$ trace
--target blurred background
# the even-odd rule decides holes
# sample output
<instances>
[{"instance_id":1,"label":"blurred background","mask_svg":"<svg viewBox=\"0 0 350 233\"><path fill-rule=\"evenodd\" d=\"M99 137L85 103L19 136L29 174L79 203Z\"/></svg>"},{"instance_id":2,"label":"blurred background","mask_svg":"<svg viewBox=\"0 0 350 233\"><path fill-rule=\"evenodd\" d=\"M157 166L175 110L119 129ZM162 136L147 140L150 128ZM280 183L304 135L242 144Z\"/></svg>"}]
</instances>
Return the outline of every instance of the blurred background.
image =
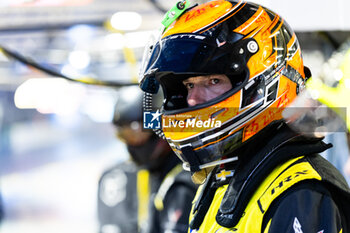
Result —
<instances>
[{"instance_id":1,"label":"blurred background","mask_svg":"<svg viewBox=\"0 0 350 233\"><path fill-rule=\"evenodd\" d=\"M143 50L151 33L158 29L163 15L176 1L171 0L0 0L0 191L3 220L0 224L0 233L32 233L36 232L55 233L97 232L98 226L96 211L98 181L103 171L111 166L128 158L124 145L116 139L114 129L111 122L118 91L118 87L86 84L55 77L23 64L7 54L8 50L17 52L45 67L53 67L64 75L78 79L88 80L95 79L104 82L136 83ZM340 64L345 53L350 47L350 15L346 12L350 7L349 0L337 0L331 1L321 0L295 1L279 0L255 0L281 14L297 33L304 55L304 63L312 70L313 76L339 79L341 75ZM326 155L342 172L348 155L345 141ZM340 143L344 136L341 132L326 140ZM344 150L343 157L334 157L335 149ZM198 0L193 2L201 3L206 1Z\"/></svg>"}]
</instances>

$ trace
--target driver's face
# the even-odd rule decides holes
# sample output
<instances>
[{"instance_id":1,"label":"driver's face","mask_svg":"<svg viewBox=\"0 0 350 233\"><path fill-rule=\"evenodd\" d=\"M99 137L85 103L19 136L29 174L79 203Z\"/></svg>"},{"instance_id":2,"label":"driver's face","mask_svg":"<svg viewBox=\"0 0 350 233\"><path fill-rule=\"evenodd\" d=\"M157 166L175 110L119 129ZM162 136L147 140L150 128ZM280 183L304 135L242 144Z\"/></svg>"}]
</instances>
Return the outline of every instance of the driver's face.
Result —
<instances>
[{"instance_id":1,"label":"driver's face","mask_svg":"<svg viewBox=\"0 0 350 233\"><path fill-rule=\"evenodd\" d=\"M183 81L183 85L184 84L188 92L187 98L187 102L189 106L193 106L207 102L217 97L231 89L232 85L229 79L226 75L216 74L217 75L197 76L188 78Z\"/></svg>"}]
</instances>

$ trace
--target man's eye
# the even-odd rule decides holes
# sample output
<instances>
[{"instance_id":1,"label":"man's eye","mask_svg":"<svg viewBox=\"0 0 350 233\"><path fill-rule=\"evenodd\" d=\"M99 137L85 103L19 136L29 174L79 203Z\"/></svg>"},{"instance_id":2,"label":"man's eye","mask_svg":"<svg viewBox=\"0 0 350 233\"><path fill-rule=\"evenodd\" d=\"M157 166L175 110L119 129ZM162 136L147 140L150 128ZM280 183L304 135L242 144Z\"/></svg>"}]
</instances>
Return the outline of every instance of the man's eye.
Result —
<instances>
[{"instance_id":1,"label":"man's eye","mask_svg":"<svg viewBox=\"0 0 350 233\"><path fill-rule=\"evenodd\" d=\"M220 82L220 80L218 79L211 79L210 82L212 84L216 84Z\"/></svg>"},{"instance_id":2,"label":"man's eye","mask_svg":"<svg viewBox=\"0 0 350 233\"><path fill-rule=\"evenodd\" d=\"M194 84L192 83L186 83L185 86L187 89L192 89L194 86Z\"/></svg>"}]
</instances>

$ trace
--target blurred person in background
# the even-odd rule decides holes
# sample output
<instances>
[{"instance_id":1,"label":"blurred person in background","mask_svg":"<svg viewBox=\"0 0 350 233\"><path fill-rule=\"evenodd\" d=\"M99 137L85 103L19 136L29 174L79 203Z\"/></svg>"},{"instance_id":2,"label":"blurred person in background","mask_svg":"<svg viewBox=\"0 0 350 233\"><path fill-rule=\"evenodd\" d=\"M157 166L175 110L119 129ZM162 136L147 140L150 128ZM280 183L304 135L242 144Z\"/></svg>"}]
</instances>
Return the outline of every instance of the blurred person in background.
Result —
<instances>
[{"instance_id":1,"label":"blurred person in background","mask_svg":"<svg viewBox=\"0 0 350 233\"><path fill-rule=\"evenodd\" d=\"M150 233L172 232L187 233L189 212L191 207L191 202L195 195L196 187L191 181L189 173L184 171L179 160L173 153L167 142L151 131L142 130L143 113L142 108L143 96L142 91L136 86L122 88L119 93L119 97L116 104L113 123L116 127L116 135L125 143L130 156L130 160L120 163L109 169L100 177L98 192L98 217L100 225L100 233L120 232L125 233L145 232Z\"/></svg>"},{"instance_id":2,"label":"blurred person in background","mask_svg":"<svg viewBox=\"0 0 350 233\"><path fill-rule=\"evenodd\" d=\"M175 21L165 27L156 43L148 49L149 55L145 56L144 69L141 75L140 88L149 93L156 93L160 85L165 95L162 110L163 120L176 122L197 119L214 123L203 129L202 124L187 125L186 131L179 131L180 126L174 124L171 128L163 127L164 135L171 146L184 163L184 167L191 170L193 180L200 184L191 212L189 232L205 233L210 232L262 232L266 233L297 232L350 232L350 189L339 171L318 154L332 147L320 138L312 137L293 131L282 117L282 113L304 88L305 82L311 75L308 69L304 67L300 48L297 37L284 19L267 8L251 2L218 0L193 7L178 16Z\"/></svg>"}]
</instances>

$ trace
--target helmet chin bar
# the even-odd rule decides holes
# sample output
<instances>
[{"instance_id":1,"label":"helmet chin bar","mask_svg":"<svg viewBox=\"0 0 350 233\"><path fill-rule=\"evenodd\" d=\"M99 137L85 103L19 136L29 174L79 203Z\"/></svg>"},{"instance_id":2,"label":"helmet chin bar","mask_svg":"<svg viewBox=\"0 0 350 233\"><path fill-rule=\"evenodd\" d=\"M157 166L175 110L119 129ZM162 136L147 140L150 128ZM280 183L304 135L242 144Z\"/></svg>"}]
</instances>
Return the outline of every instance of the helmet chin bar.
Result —
<instances>
[{"instance_id":1,"label":"helmet chin bar","mask_svg":"<svg viewBox=\"0 0 350 233\"><path fill-rule=\"evenodd\" d=\"M238 159L238 156L234 156L236 157L231 157L226 159L220 160L215 161L201 165L199 167L200 170L203 169L214 166L235 161L239 160ZM190 164L188 162L184 162L183 165L183 169L186 171L190 171Z\"/></svg>"}]
</instances>

